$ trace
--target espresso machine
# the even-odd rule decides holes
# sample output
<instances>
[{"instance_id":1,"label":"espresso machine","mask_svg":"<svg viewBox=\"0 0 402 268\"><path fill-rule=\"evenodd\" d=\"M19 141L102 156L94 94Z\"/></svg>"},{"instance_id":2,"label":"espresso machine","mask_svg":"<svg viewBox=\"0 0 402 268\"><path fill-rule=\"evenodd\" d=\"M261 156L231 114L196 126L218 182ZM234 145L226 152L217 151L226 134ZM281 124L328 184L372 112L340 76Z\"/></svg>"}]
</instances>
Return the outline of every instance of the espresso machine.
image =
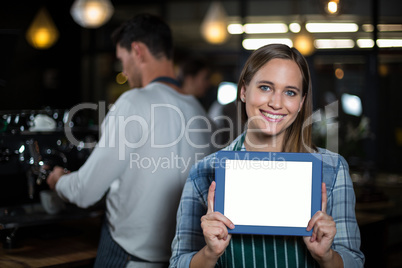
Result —
<instances>
[{"instance_id":1,"label":"espresso machine","mask_svg":"<svg viewBox=\"0 0 402 268\"><path fill-rule=\"evenodd\" d=\"M0 230L10 230L6 236L6 241L2 244L12 247L12 236L19 227L43 224L55 221L87 216L94 213L100 213L97 209L81 209L71 204L66 204L67 208L59 213L46 213L41 204L40 191L50 191L45 179L54 166L60 166L71 171L79 170L89 156L92 150L88 144L95 144L98 139L98 127L89 119L82 115L77 114L72 117L68 110L46 108L42 110L0 111Z\"/></svg>"}]
</instances>

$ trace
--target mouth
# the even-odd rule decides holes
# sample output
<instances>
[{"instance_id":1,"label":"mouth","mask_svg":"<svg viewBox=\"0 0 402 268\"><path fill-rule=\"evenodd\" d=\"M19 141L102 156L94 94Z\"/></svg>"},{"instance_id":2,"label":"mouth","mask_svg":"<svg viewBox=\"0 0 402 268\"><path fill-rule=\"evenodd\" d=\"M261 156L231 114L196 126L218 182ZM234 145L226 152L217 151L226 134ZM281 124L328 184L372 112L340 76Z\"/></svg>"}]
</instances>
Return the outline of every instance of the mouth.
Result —
<instances>
[{"instance_id":1,"label":"mouth","mask_svg":"<svg viewBox=\"0 0 402 268\"><path fill-rule=\"evenodd\" d=\"M265 111L260 110L261 114L269 121L274 122L278 122L282 120L286 115L280 114L275 114L269 113Z\"/></svg>"}]
</instances>

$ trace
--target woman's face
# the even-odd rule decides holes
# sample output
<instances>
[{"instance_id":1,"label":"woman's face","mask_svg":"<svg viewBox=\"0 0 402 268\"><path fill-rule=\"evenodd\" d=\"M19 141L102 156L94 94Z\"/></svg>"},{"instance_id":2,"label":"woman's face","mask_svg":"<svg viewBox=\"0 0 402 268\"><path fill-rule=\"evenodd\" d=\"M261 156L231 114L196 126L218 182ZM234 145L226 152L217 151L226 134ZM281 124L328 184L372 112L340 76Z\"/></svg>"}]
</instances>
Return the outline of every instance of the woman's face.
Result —
<instances>
[{"instance_id":1,"label":"woman's face","mask_svg":"<svg viewBox=\"0 0 402 268\"><path fill-rule=\"evenodd\" d=\"M248 117L248 134L249 130L259 136L261 133L264 137L269 136L279 138L283 138L286 129L293 123L297 116L299 111L302 107L304 99L302 92L302 75L298 66L294 61L285 59L272 59L263 66L254 76L248 85L241 88L241 96L244 100Z\"/></svg>"}]
</instances>

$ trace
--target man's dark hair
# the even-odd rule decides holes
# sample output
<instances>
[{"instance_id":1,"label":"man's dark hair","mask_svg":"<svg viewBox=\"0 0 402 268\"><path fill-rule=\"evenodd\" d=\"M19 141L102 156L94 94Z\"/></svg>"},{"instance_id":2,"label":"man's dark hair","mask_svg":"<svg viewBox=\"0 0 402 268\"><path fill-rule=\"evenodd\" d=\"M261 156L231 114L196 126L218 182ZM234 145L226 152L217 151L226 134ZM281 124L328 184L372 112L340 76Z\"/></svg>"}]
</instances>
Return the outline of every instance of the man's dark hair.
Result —
<instances>
[{"instance_id":1,"label":"man's dark hair","mask_svg":"<svg viewBox=\"0 0 402 268\"><path fill-rule=\"evenodd\" d=\"M148 48L155 58L159 58L165 56L169 59L173 59L173 41L170 27L160 18L156 16L148 14L139 14L124 23L112 33L112 40L115 46L118 44L129 51L131 51L131 44L136 41L144 43Z\"/></svg>"}]
</instances>

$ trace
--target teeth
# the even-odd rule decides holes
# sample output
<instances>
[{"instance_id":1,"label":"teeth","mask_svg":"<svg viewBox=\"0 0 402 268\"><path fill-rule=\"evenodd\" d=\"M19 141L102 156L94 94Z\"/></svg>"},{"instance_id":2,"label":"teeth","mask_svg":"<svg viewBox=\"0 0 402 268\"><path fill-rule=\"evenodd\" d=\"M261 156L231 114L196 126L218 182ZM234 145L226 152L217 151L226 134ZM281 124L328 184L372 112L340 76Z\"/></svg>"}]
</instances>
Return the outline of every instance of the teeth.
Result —
<instances>
[{"instance_id":1,"label":"teeth","mask_svg":"<svg viewBox=\"0 0 402 268\"><path fill-rule=\"evenodd\" d=\"M281 118L285 116L283 115L274 115L269 113L263 112L262 113L263 115L269 118L274 119L279 119Z\"/></svg>"}]
</instances>

